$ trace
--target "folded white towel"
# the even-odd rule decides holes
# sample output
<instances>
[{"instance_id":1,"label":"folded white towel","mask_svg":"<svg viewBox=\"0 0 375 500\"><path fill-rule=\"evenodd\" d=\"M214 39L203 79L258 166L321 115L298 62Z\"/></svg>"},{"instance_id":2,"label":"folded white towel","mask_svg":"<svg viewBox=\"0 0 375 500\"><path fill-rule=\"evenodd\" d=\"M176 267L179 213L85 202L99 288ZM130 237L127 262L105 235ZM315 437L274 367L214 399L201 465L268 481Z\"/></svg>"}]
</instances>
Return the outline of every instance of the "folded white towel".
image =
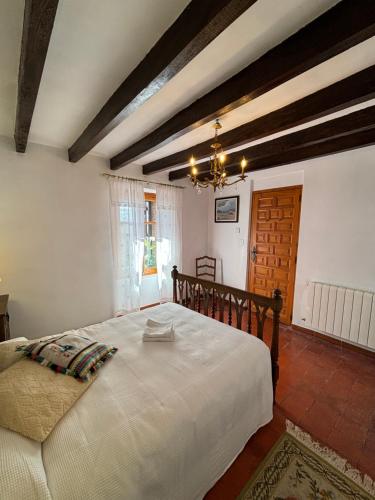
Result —
<instances>
[{"instance_id":1,"label":"folded white towel","mask_svg":"<svg viewBox=\"0 0 375 500\"><path fill-rule=\"evenodd\" d=\"M173 322L158 322L151 319L147 319L146 326L143 336L143 342L158 341L174 341L175 339Z\"/></svg>"},{"instance_id":2,"label":"folded white towel","mask_svg":"<svg viewBox=\"0 0 375 500\"><path fill-rule=\"evenodd\" d=\"M152 319L148 318L146 322L146 327L148 327L151 329L157 330L165 328L173 328L173 321L159 322Z\"/></svg>"}]
</instances>

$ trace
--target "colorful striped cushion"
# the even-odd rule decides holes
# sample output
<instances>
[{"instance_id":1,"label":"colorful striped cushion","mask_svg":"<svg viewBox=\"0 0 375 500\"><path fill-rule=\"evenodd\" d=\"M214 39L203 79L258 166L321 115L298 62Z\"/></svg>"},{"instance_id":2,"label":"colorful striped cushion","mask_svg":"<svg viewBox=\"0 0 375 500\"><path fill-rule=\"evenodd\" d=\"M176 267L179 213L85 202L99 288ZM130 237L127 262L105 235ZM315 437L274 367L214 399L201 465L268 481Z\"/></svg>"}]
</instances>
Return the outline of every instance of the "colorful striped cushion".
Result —
<instances>
[{"instance_id":1,"label":"colorful striped cushion","mask_svg":"<svg viewBox=\"0 0 375 500\"><path fill-rule=\"evenodd\" d=\"M53 370L59 373L70 375L82 381L88 381L94 372L98 370L108 358L112 357L118 348L98 342L87 336L83 336L76 334L69 333L58 336L55 336L50 339L16 347L16 351L22 351L24 355Z\"/></svg>"}]
</instances>

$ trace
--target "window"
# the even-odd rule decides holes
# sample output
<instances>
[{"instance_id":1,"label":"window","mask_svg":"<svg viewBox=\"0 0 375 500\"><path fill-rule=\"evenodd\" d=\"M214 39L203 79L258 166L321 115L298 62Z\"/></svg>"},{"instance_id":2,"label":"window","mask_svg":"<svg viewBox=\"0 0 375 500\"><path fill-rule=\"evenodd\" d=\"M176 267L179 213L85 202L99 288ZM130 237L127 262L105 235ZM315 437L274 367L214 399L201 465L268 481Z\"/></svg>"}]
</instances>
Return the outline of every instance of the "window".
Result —
<instances>
[{"instance_id":1,"label":"window","mask_svg":"<svg viewBox=\"0 0 375 500\"><path fill-rule=\"evenodd\" d=\"M144 221L145 227L144 250L144 263L143 274L148 275L157 274L156 253L156 195L153 193L145 192L145 216Z\"/></svg>"}]
</instances>

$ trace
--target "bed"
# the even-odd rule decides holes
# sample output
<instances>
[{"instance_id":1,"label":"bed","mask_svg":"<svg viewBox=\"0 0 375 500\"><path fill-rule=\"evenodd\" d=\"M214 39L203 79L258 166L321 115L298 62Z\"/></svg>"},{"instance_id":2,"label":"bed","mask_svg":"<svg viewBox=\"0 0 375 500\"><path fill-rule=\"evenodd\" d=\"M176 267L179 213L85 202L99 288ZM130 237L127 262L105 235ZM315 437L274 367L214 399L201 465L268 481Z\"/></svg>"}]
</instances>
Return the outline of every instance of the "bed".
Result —
<instances>
[{"instance_id":1,"label":"bed","mask_svg":"<svg viewBox=\"0 0 375 500\"><path fill-rule=\"evenodd\" d=\"M194 301L195 294L178 298L179 283L187 281L175 271L174 279L175 303L185 300L185 304L168 303L81 329L83 333L117 346L119 350L100 372L96 380L58 424L42 445L0 427L0 496L2 500L15 499L93 500L138 499L189 500L202 498L231 464L254 433L272 419L273 393L271 350L259 339L198 313ZM144 324L149 317L158 321L174 320L176 341L168 343L142 343ZM210 297L216 301L211 289ZM276 306L268 299L271 308Z\"/></svg>"}]
</instances>

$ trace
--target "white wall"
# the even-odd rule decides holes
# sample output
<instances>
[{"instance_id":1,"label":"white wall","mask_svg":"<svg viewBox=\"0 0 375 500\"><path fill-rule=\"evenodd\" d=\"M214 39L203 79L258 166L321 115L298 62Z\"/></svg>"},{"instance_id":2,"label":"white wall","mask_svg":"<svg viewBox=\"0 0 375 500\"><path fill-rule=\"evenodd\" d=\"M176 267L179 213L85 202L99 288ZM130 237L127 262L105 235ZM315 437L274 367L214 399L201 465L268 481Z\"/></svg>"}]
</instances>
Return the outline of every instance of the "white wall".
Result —
<instances>
[{"instance_id":1,"label":"white wall","mask_svg":"<svg viewBox=\"0 0 375 500\"><path fill-rule=\"evenodd\" d=\"M222 282L227 285L245 289L246 285L247 250L248 230L248 222L250 198L250 183L248 181L226 188L223 192L214 194L209 190L208 225L208 254L221 260L222 264ZM239 195L239 223L215 223L215 209L214 198L219 197L233 196L231 195Z\"/></svg>"},{"instance_id":2,"label":"white wall","mask_svg":"<svg viewBox=\"0 0 375 500\"><path fill-rule=\"evenodd\" d=\"M88 156L75 165L68 162L66 152L55 148L29 144L26 154L15 154L13 141L0 136L0 278L0 294L10 292L11 337L24 335L30 338L51 334L105 320L112 316L112 258L110 238L108 187L104 178L98 174L107 170L107 163L102 157ZM191 264L196 256L205 253L207 240L207 197L197 197L189 185L183 195L183 270L190 273L193 269ZM158 302L159 296L156 277L145 277L142 284L142 305ZM119 174L141 177L137 169L131 167ZM167 180L165 174L157 180Z\"/></svg>"},{"instance_id":3,"label":"white wall","mask_svg":"<svg viewBox=\"0 0 375 500\"><path fill-rule=\"evenodd\" d=\"M224 275L224 283L242 288L246 285L248 235L251 191L291 185L303 184L302 206L293 318L293 323L304 325L306 285L308 281L315 280L358 288L375 290L375 146L254 173L250 175L246 183L241 183L216 196L240 195L240 216L238 224L214 224L214 194L209 194L208 218L209 224L208 246L209 252L223 259Z\"/></svg>"},{"instance_id":4,"label":"white wall","mask_svg":"<svg viewBox=\"0 0 375 500\"><path fill-rule=\"evenodd\" d=\"M184 183L186 187L183 193L183 248L182 252L183 260L182 264L184 273L194 275L196 271L195 262L195 258L203 256L207 253L208 234L207 235L208 211L208 196L204 193L198 194L191 186L190 181Z\"/></svg>"},{"instance_id":5,"label":"white wall","mask_svg":"<svg viewBox=\"0 0 375 500\"><path fill-rule=\"evenodd\" d=\"M314 280L357 288L375 291L375 146L306 162L301 218L299 251L298 256L294 316L294 322L303 325L305 315L304 302L306 298L306 285L308 280Z\"/></svg>"},{"instance_id":6,"label":"white wall","mask_svg":"<svg viewBox=\"0 0 375 500\"><path fill-rule=\"evenodd\" d=\"M99 173L105 170L105 161L98 157L87 157L77 164L69 164L65 153L56 149L29 144L26 154L15 154L13 141L1 138L0 147L0 266L0 293L10 293L11 337L23 335L31 338L54 333L100 321L112 316L112 277L108 209L108 196L106 183Z\"/></svg>"}]
</instances>

